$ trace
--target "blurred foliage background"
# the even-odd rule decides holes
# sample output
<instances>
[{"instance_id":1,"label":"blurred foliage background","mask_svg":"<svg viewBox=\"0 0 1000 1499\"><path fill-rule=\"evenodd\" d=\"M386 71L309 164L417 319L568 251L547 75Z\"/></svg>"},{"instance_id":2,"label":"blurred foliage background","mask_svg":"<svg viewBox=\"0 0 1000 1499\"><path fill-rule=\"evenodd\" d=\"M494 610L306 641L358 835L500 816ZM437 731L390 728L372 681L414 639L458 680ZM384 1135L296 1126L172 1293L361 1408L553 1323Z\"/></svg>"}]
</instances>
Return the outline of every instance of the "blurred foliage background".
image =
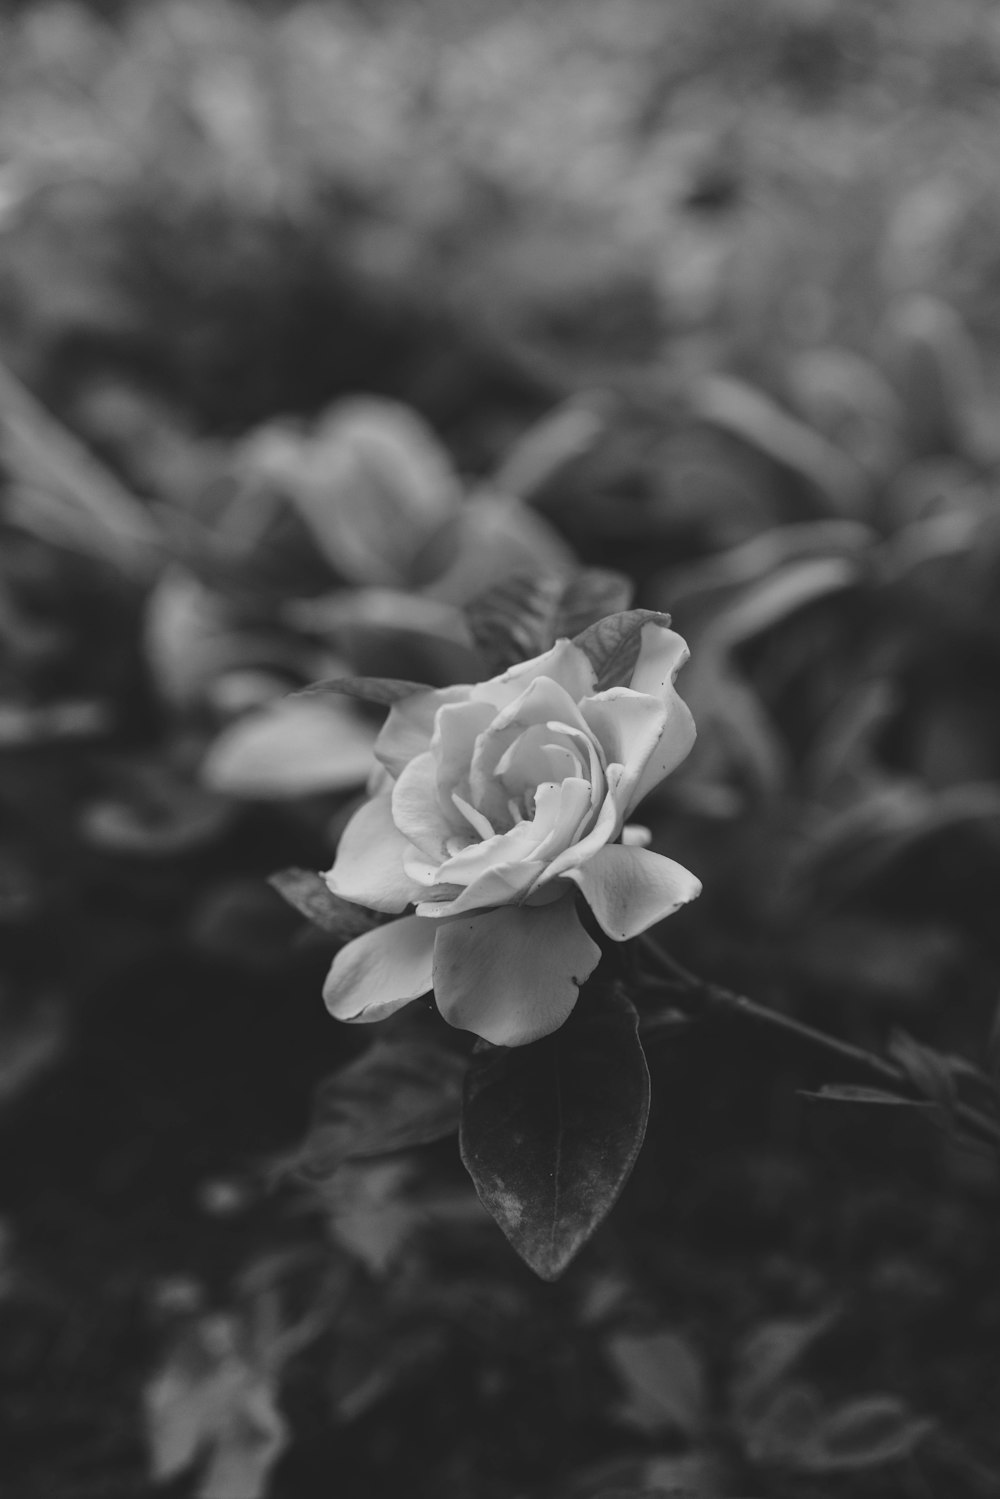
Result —
<instances>
[{"instance_id":1,"label":"blurred foliage background","mask_svg":"<svg viewBox=\"0 0 1000 1499\"><path fill-rule=\"evenodd\" d=\"M164 1492L218 1499L344 1494L560 1499L649 1492L798 1499L998 1492L996 1163L927 1121L969 1098L995 1118L993 1020L1000 953L1000 543L996 390L1000 332L1000 19L987 0L673 0L246 4L160 2L0 6L0 930L0 1401L4 1495L58 1499ZM265 881L279 867L324 868L368 767L377 717L287 693L343 669L447 684L489 671L469 606L523 604L530 648L539 573L567 575L577 563L624 573L640 605L669 610L694 652L680 684L700 724L697 750L649 811L655 842L703 878L704 897L671 922L667 941L692 968L858 1044L890 1050L928 1107L860 1114L797 1095L846 1078L812 1052L708 1022L664 1044L653 1061L656 1114L641 1165L611 1223L556 1289L536 1284L479 1211L448 1147L316 1167L315 1086L358 1053L363 1039L327 1019L318 996L333 941L302 926Z\"/></svg>"}]
</instances>

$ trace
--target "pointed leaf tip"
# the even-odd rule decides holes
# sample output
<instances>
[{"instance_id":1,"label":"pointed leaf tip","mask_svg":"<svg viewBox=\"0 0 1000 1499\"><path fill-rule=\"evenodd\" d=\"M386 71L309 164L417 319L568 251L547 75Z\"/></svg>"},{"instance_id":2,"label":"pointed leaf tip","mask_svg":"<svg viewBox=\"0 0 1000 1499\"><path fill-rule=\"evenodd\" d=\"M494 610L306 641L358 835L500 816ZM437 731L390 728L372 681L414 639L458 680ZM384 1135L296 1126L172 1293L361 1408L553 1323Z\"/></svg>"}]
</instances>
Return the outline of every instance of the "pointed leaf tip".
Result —
<instances>
[{"instance_id":1,"label":"pointed leaf tip","mask_svg":"<svg viewBox=\"0 0 1000 1499\"><path fill-rule=\"evenodd\" d=\"M602 981L585 985L573 1015L558 1031L533 1044L513 1049L492 1048L475 1054L467 1075L461 1131L461 1155L481 1199L519 1255L543 1280L556 1280L610 1212L634 1166L645 1133L649 1104L649 1074L637 1032L638 1016L624 993Z\"/></svg>"}]
</instances>

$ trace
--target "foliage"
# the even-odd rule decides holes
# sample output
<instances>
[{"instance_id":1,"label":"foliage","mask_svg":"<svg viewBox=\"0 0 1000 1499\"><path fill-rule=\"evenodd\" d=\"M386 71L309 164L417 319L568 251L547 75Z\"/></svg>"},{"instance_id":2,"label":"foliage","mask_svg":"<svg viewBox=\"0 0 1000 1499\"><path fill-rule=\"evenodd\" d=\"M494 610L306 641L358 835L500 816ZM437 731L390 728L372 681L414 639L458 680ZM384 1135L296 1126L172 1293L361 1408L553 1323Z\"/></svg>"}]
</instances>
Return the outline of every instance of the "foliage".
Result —
<instances>
[{"instance_id":1,"label":"foliage","mask_svg":"<svg viewBox=\"0 0 1000 1499\"><path fill-rule=\"evenodd\" d=\"M173 0L161 6L26 4L0 18L0 1128L0 1405L10 1427L0 1488L27 1499L164 1490L212 1499L340 1493L576 1499L662 1493L807 1499L996 1491L1000 1469L990 1402L997 1323L997 880L1000 785L994 133L997 29L986 5L733 3L571 5L254 7ZM694 870L705 892L662 930L606 950L565 1025L525 1047L476 1045L421 998L368 1034L332 1024L317 997L332 959L388 917L335 897L321 877L373 777L372 748L388 710L427 688L482 682L570 637L589 655L603 689L630 681L643 624L669 621L692 648L680 687L699 727L695 751L641 806L653 843Z\"/></svg>"}]
</instances>

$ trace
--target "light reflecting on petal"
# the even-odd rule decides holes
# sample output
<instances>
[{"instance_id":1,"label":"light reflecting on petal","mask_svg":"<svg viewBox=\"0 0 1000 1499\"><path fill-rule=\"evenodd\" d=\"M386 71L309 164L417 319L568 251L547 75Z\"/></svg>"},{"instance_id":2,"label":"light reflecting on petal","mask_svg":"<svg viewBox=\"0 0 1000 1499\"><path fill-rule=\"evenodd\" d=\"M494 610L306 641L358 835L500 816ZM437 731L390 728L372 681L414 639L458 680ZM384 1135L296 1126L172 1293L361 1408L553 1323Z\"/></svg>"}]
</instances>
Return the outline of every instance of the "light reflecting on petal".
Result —
<instances>
[{"instance_id":1,"label":"light reflecting on petal","mask_svg":"<svg viewBox=\"0 0 1000 1499\"><path fill-rule=\"evenodd\" d=\"M617 942L630 939L671 914L701 892L701 882L680 864L648 850L617 845L606 846L584 864L567 871L566 877L578 885L601 928Z\"/></svg>"},{"instance_id":2,"label":"light reflecting on petal","mask_svg":"<svg viewBox=\"0 0 1000 1499\"><path fill-rule=\"evenodd\" d=\"M596 695L581 706L581 712L595 738L600 743L608 763L617 763L626 769L622 788L627 799L661 740L667 721L667 710L659 699L638 693L627 687L615 687Z\"/></svg>"},{"instance_id":3,"label":"light reflecting on petal","mask_svg":"<svg viewBox=\"0 0 1000 1499\"><path fill-rule=\"evenodd\" d=\"M550 861L574 843L592 812L591 786L589 781L581 778L571 778L558 785L551 784L539 788L536 797L536 812L534 824L540 836L536 851L537 857Z\"/></svg>"},{"instance_id":4,"label":"light reflecting on petal","mask_svg":"<svg viewBox=\"0 0 1000 1499\"><path fill-rule=\"evenodd\" d=\"M629 686L633 691L653 696L667 702L670 689L680 669L689 658L690 653L686 641L673 630L652 621L642 626L640 648Z\"/></svg>"}]
</instances>

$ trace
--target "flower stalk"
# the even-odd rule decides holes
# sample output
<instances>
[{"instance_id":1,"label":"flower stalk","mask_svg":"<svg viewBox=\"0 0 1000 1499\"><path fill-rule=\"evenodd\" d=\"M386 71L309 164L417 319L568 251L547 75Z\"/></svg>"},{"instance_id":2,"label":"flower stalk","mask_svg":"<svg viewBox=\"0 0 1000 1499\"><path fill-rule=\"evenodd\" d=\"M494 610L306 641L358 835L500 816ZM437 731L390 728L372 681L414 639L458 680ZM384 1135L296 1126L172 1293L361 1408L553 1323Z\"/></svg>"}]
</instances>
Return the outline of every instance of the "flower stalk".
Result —
<instances>
[{"instance_id":1,"label":"flower stalk","mask_svg":"<svg viewBox=\"0 0 1000 1499\"><path fill-rule=\"evenodd\" d=\"M918 1092L905 1070L876 1053L842 1040L750 998L699 977L688 970L645 935L640 940L642 951L669 986L677 1008L671 1015L644 1017L641 1026L643 1041L650 1041L675 1029L677 1009L693 1018L708 1018L715 1013L769 1029L839 1059L869 1078L909 1098L919 1097ZM971 1136L995 1148L1000 1146L1000 1121L964 1102L956 1100L952 1106L954 1118Z\"/></svg>"}]
</instances>

